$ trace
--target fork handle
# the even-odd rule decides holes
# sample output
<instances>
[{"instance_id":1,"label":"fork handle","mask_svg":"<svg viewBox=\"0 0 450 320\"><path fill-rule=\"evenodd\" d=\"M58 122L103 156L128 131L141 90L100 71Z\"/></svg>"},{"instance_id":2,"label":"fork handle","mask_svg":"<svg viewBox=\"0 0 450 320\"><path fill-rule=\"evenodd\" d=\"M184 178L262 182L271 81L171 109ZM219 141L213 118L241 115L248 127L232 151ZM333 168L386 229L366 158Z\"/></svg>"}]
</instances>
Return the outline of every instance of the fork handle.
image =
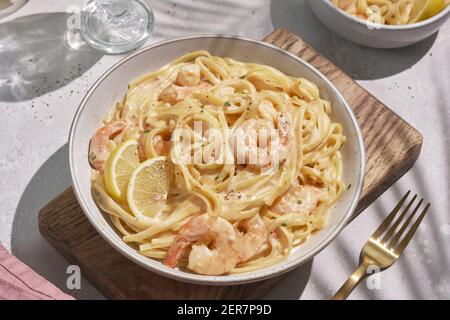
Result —
<instances>
[{"instance_id":1,"label":"fork handle","mask_svg":"<svg viewBox=\"0 0 450 320\"><path fill-rule=\"evenodd\" d=\"M367 268L362 263L354 272L349 278L342 286L333 297L332 300L344 300L350 295L353 290L367 275Z\"/></svg>"}]
</instances>

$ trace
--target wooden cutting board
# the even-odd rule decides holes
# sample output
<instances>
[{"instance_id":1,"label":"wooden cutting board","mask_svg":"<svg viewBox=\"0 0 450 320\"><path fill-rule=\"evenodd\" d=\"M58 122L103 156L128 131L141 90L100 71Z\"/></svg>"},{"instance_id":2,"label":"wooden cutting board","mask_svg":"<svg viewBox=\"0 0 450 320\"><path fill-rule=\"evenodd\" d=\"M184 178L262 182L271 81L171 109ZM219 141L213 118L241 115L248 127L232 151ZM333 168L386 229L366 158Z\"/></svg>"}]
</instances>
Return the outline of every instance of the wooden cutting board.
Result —
<instances>
[{"instance_id":1,"label":"wooden cutting board","mask_svg":"<svg viewBox=\"0 0 450 320\"><path fill-rule=\"evenodd\" d=\"M65 257L72 263L80 266L84 276L102 293L108 298L120 299L259 299L281 279L277 278L246 285L220 287L193 285L171 280L150 272L128 260L108 245L94 229L84 215L75 198L73 191L69 188L42 209L39 214L39 226L41 234ZM307 61L327 76L342 93L353 110L361 127L366 149L366 174L364 188L355 216L364 209L407 171L411 168L419 155L422 144L421 134L359 85L349 76L318 53L296 35L286 30L278 29L263 40L293 53Z\"/></svg>"}]
</instances>

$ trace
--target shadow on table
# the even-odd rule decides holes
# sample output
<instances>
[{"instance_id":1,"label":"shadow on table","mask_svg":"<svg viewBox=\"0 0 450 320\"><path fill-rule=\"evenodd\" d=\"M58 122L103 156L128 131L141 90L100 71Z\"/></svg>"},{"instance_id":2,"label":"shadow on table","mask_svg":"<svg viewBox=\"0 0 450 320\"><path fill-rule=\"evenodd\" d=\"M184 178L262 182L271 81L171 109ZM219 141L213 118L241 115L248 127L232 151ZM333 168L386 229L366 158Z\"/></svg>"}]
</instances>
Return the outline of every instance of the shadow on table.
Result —
<instances>
[{"instance_id":1,"label":"shadow on table","mask_svg":"<svg viewBox=\"0 0 450 320\"><path fill-rule=\"evenodd\" d=\"M409 184L413 185L410 191L417 194L419 199L423 198L425 203L430 202L432 206L417 232L404 253L391 269L384 272L392 272L397 269L396 273L400 275L397 279L405 287L404 291L409 294L408 299L422 300L429 299L448 299L448 292L442 284L448 281L447 271L450 267L450 256L447 248L450 235L440 232L440 227L448 222L447 212L440 212L433 210L433 204L450 199L450 181L446 179L447 188L439 194L435 194L429 191L428 183L423 172L424 168L418 163L409 173ZM359 291L363 299L377 300L386 298L385 291L389 289L389 283L382 282L382 290L372 290L362 284L355 289ZM387 204L377 200L373 205L380 224L393 209L395 202ZM390 197L397 201L402 198L406 191L398 183L389 188ZM444 113L441 125L447 125L450 118ZM446 152L445 158L450 161L450 152ZM341 243L339 249L341 251L345 250L345 246Z\"/></svg>"},{"instance_id":2,"label":"shadow on table","mask_svg":"<svg viewBox=\"0 0 450 320\"><path fill-rule=\"evenodd\" d=\"M11 250L13 254L39 274L54 284L63 291L79 299L88 298L101 298L101 296L84 278L81 282L81 290L68 290L66 284L67 276L66 271L69 264L56 250L52 248L40 234L38 227L38 214L39 210L71 184L68 157L68 145L66 144L58 150L40 167L26 187L21 197L14 217L11 238Z\"/></svg>"},{"instance_id":3,"label":"shadow on table","mask_svg":"<svg viewBox=\"0 0 450 320\"><path fill-rule=\"evenodd\" d=\"M0 24L0 101L22 101L32 99L61 88L81 76L101 58L102 54L88 47L80 38L79 34L68 30L66 25L69 17L67 13L44 13L25 16Z\"/></svg>"},{"instance_id":4,"label":"shadow on table","mask_svg":"<svg viewBox=\"0 0 450 320\"><path fill-rule=\"evenodd\" d=\"M427 54L432 46L437 36L437 33L418 43L404 48L392 49L387 50L366 48L350 42L337 35L322 24L315 15L305 0L271 0L271 15L274 28L285 28L298 34L307 42L320 53L339 67L356 80L366 80L384 78L401 72L411 67Z\"/></svg>"},{"instance_id":5,"label":"shadow on table","mask_svg":"<svg viewBox=\"0 0 450 320\"><path fill-rule=\"evenodd\" d=\"M270 22L269 7L270 0L239 0L217 1L206 0L186 1L157 1L147 0L157 14L157 19L152 36L156 39L169 39L175 37L199 34L228 34L246 36L252 36L260 39L271 31L270 23L265 23L266 21Z\"/></svg>"},{"instance_id":6,"label":"shadow on table","mask_svg":"<svg viewBox=\"0 0 450 320\"><path fill-rule=\"evenodd\" d=\"M420 159L408 174L408 181L412 191L425 201L432 204L430 209L409 246L414 246L418 256L408 255L408 248L405 252L405 256L397 262L400 271L408 281L404 281L413 299L448 299L448 289L442 283L448 283L449 278L447 272L450 268L450 253L448 249L450 234L442 231L442 227L448 224L448 212L436 208L448 208L450 204L450 179L445 176L445 172L437 163L436 168L443 171L441 181L433 181L427 174L427 170L431 170L428 162L422 161ZM440 65L436 64L432 66L435 75L434 82L439 98L436 104L427 106L440 115L438 122L433 124L435 132L446 132L450 119L448 108L450 104L450 97L447 93L449 89L445 86L447 74L439 69ZM450 140L442 139L440 148L444 149L442 163L450 164ZM376 210L382 220L392 208L384 206L379 202L375 202ZM398 184L392 187L389 191L393 194L395 199L400 199L407 190L400 190ZM425 295L423 285L418 279L426 279L430 282L426 286L435 296ZM366 290L367 298L381 298L381 294L374 290ZM425 138L425 144L422 152L434 152L434 146L426 145L427 141ZM432 185L437 184L442 187L438 193L432 191ZM416 270L423 270L424 274L418 275Z\"/></svg>"},{"instance_id":7,"label":"shadow on table","mask_svg":"<svg viewBox=\"0 0 450 320\"><path fill-rule=\"evenodd\" d=\"M312 259L301 266L291 271L273 288L265 295L264 299L271 300L271 299L282 300L297 300L301 297L310 277L313 263Z\"/></svg>"}]
</instances>

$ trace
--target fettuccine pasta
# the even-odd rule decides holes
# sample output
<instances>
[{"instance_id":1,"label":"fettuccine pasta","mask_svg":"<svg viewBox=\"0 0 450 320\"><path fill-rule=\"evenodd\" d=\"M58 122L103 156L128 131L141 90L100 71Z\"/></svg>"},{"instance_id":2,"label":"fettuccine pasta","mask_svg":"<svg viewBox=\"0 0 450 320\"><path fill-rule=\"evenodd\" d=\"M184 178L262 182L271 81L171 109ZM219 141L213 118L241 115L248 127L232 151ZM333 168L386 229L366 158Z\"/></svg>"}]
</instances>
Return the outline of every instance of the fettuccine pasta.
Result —
<instances>
[{"instance_id":1,"label":"fettuccine pasta","mask_svg":"<svg viewBox=\"0 0 450 320\"><path fill-rule=\"evenodd\" d=\"M218 275L248 272L269 266L286 259L293 250L326 225L330 209L343 193L341 147L345 141L342 126L330 119L332 108L329 101L322 99L318 87L306 79L288 76L273 67L214 56L205 51L196 51L179 58L157 71L147 74L132 82L124 98L105 117L103 127L96 132L91 140L89 157L93 170L92 177L93 195L99 207L111 217L111 221L125 241L145 256L163 261L164 265L206 275Z\"/></svg>"},{"instance_id":2,"label":"fettuccine pasta","mask_svg":"<svg viewBox=\"0 0 450 320\"><path fill-rule=\"evenodd\" d=\"M330 0L333 4L350 14L371 22L375 23L393 25L403 25L418 22L429 18L437 14L445 8L450 2L450 0Z\"/></svg>"}]
</instances>

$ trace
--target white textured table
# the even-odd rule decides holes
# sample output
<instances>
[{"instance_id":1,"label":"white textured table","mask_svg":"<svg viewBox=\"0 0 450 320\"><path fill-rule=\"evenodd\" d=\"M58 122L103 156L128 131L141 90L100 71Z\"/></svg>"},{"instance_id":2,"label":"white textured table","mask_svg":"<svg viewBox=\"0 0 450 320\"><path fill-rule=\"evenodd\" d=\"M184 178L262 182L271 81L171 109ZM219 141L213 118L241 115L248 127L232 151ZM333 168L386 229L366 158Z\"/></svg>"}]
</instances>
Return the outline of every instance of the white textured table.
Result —
<instances>
[{"instance_id":1,"label":"white textured table","mask_svg":"<svg viewBox=\"0 0 450 320\"><path fill-rule=\"evenodd\" d=\"M266 298L283 299L328 299L356 266L361 246L405 191L411 188L432 202L433 207L405 254L395 266L379 275L381 289L368 289L364 283L350 297L356 299L450 299L450 168L450 140L448 128L450 124L450 20L438 34L412 47L388 51L367 49L352 44L336 36L319 23L303 0L175 0L151 0L156 18L156 27L150 43L179 36L206 33L227 33L259 39L277 27L284 27L299 34L321 53L349 73L365 87L419 130L425 138L422 154L414 168L344 230L340 236L311 262L290 273L287 278L268 294ZM65 37L65 10L84 1L31 0L27 5L14 14L0 20L0 204L0 241L18 257L64 291L78 298L101 298L100 294L86 281L81 282L82 290L68 290L66 284L68 263L40 236L37 226L37 211L70 184L67 141L70 124L76 109L85 92L104 71L121 57L117 56L103 56L83 46L76 50L67 45L67 41L77 46L77 41Z\"/></svg>"}]
</instances>

